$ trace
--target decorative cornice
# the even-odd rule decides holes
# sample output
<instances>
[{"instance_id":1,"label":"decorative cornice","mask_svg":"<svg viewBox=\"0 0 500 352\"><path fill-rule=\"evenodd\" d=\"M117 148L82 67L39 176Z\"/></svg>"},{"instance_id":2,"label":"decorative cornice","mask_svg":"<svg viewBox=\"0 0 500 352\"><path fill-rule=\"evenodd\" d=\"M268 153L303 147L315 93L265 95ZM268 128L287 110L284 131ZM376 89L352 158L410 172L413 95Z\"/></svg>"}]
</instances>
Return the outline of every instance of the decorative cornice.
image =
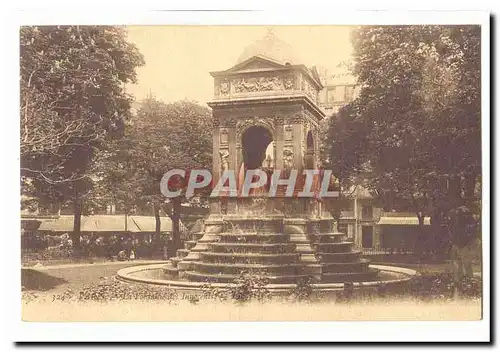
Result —
<instances>
[{"instance_id":1,"label":"decorative cornice","mask_svg":"<svg viewBox=\"0 0 500 352\"><path fill-rule=\"evenodd\" d=\"M285 120L286 119L282 116L276 116L275 115L274 120L275 125L283 125Z\"/></svg>"},{"instance_id":2,"label":"decorative cornice","mask_svg":"<svg viewBox=\"0 0 500 352\"><path fill-rule=\"evenodd\" d=\"M303 113L297 113L289 118L288 121L293 124L302 124L304 122L304 118L302 114Z\"/></svg>"},{"instance_id":3,"label":"decorative cornice","mask_svg":"<svg viewBox=\"0 0 500 352\"><path fill-rule=\"evenodd\" d=\"M220 127L220 120L219 118L214 116L213 119L213 127Z\"/></svg>"}]
</instances>

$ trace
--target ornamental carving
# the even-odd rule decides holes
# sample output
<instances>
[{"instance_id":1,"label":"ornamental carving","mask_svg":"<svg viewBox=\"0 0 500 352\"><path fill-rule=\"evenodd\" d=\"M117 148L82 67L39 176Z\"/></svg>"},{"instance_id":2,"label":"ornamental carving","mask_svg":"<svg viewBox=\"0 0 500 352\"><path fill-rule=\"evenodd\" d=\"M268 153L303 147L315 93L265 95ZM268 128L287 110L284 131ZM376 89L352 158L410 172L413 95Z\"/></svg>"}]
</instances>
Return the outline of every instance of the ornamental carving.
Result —
<instances>
[{"instance_id":1,"label":"ornamental carving","mask_svg":"<svg viewBox=\"0 0 500 352\"><path fill-rule=\"evenodd\" d=\"M235 93L257 92L264 91L270 91L289 90L293 89L293 76L281 76L275 75L273 76L251 77L236 79L231 81L231 86Z\"/></svg>"},{"instance_id":2,"label":"ornamental carving","mask_svg":"<svg viewBox=\"0 0 500 352\"><path fill-rule=\"evenodd\" d=\"M286 76L285 76L283 80L285 90L289 90L293 89L294 83L294 77L290 75Z\"/></svg>"},{"instance_id":3,"label":"ornamental carving","mask_svg":"<svg viewBox=\"0 0 500 352\"><path fill-rule=\"evenodd\" d=\"M301 113L293 115L289 118L289 122L293 124L299 124L303 123L304 119Z\"/></svg>"},{"instance_id":4,"label":"ornamental carving","mask_svg":"<svg viewBox=\"0 0 500 352\"><path fill-rule=\"evenodd\" d=\"M229 169L229 151L227 150L220 150L219 152L221 164L221 173Z\"/></svg>"},{"instance_id":5,"label":"ornamental carving","mask_svg":"<svg viewBox=\"0 0 500 352\"><path fill-rule=\"evenodd\" d=\"M275 125L283 125L284 123L284 117L280 116L278 116L274 118Z\"/></svg>"},{"instance_id":6,"label":"ornamental carving","mask_svg":"<svg viewBox=\"0 0 500 352\"><path fill-rule=\"evenodd\" d=\"M293 137L293 132L292 125L286 125L284 126L285 134L285 140L287 141L291 141Z\"/></svg>"},{"instance_id":7,"label":"ornamental carving","mask_svg":"<svg viewBox=\"0 0 500 352\"><path fill-rule=\"evenodd\" d=\"M283 151L283 168L286 169L292 169L293 167L293 150L290 148L284 148Z\"/></svg>"},{"instance_id":8,"label":"ornamental carving","mask_svg":"<svg viewBox=\"0 0 500 352\"><path fill-rule=\"evenodd\" d=\"M223 95L228 95L230 91L230 84L228 80L225 80L221 82L220 87L220 94Z\"/></svg>"},{"instance_id":9,"label":"ornamental carving","mask_svg":"<svg viewBox=\"0 0 500 352\"><path fill-rule=\"evenodd\" d=\"M235 127L237 123L237 119L235 118L227 118L222 121L221 126L229 128L234 127Z\"/></svg>"},{"instance_id":10,"label":"ornamental carving","mask_svg":"<svg viewBox=\"0 0 500 352\"><path fill-rule=\"evenodd\" d=\"M220 144L223 145L227 144L228 142L228 129L226 128L222 128L220 131Z\"/></svg>"},{"instance_id":11,"label":"ornamental carving","mask_svg":"<svg viewBox=\"0 0 500 352\"><path fill-rule=\"evenodd\" d=\"M262 126L268 129L271 133L273 137L273 140L275 140L275 130L272 119L261 118L253 117L248 117L246 118L242 118L238 119L237 128L237 140L240 140L243 133L247 128L254 126Z\"/></svg>"},{"instance_id":12,"label":"ornamental carving","mask_svg":"<svg viewBox=\"0 0 500 352\"><path fill-rule=\"evenodd\" d=\"M220 121L218 117L213 117L213 127L215 127L215 128L220 126Z\"/></svg>"},{"instance_id":13,"label":"ornamental carving","mask_svg":"<svg viewBox=\"0 0 500 352\"><path fill-rule=\"evenodd\" d=\"M307 79L303 78L302 81L302 89L306 95L310 97L315 103L317 99L317 91L314 87Z\"/></svg>"}]
</instances>

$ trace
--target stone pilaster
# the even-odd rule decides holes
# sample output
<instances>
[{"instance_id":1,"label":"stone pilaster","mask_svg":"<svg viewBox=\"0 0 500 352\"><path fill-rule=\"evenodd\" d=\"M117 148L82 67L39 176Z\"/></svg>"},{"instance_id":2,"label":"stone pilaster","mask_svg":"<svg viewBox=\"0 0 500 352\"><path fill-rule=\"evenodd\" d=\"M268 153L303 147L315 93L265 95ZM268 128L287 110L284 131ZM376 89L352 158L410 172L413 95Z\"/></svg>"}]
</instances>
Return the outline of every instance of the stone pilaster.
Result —
<instances>
[{"instance_id":1,"label":"stone pilaster","mask_svg":"<svg viewBox=\"0 0 500 352\"><path fill-rule=\"evenodd\" d=\"M221 162L219 153L220 147L220 122L218 117L213 116L213 156L212 181L212 185L216 186L215 185L218 181L220 177L221 167ZM210 210L212 214L220 214L220 204L218 198L210 198L209 200L210 206Z\"/></svg>"},{"instance_id":2,"label":"stone pilaster","mask_svg":"<svg viewBox=\"0 0 500 352\"><path fill-rule=\"evenodd\" d=\"M283 168L283 162L284 136L284 118L282 117L276 117L275 120L276 137L275 146L275 169L280 170L284 169Z\"/></svg>"},{"instance_id":3,"label":"stone pilaster","mask_svg":"<svg viewBox=\"0 0 500 352\"><path fill-rule=\"evenodd\" d=\"M303 155L302 144L304 136L303 135L303 119L301 115L296 115L292 120L293 145L294 163L294 168L301 170L303 167Z\"/></svg>"},{"instance_id":4,"label":"stone pilaster","mask_svg":"<svg viewBox=\"0 0 500 352\"><path fill-rule=\"evenodd\" d=\"M238 155L236 145L236 140L237 136L236 135L237 131L236 124L236 118L231 118L226 121L226 125L228 130L228 135L229 165L229 170L234 170L234 174L237 180L238 174L237 165ZM228 211L227 209L228 214L236 213L237 209L237 198L231 197L228 200Z\"/></svg>"}]
</instances>

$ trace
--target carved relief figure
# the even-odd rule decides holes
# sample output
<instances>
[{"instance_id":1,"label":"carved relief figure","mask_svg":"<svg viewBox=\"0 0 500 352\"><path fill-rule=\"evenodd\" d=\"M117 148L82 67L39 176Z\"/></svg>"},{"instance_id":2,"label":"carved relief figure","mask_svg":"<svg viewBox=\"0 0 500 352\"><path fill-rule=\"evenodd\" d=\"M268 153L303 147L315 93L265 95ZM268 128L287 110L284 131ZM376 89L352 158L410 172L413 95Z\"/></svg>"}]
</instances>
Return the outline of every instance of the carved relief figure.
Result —
<instances>
[{"instance_id":1,"label":"carved relief figure","mask_svg":"<svg viewBox=\"0 0 500 352\"><path fill-rule=\"evenodd\" d=\"M266 155L264 161L263 160L263 165L265 168L272 169L274 168L274 151L275 145L273 140L268 146L266 149L265 153Z\"/></svg>"},{"instance_id":2,"label":"carved relief figure","mask_svg":"<svg viewBox=\"0 0 500 352\"><path fill-rule=\"evenodd\" d=\"M283 165L284 169L292 169L293 167L293 151L289 148L285 148L283 151Z\"/></svg>"},{"instance_id":3,"label":"carved relief figure","mask_svg":"<svg viewBox=\"0 0 500 352\"><path fill-rule=\"evenodd\" d=\"M229 169L229 161L228 159L229 155L229 151L225 150L224 150L219 151L219 152L221 159L221 173Z\"/></svg>"},{"instance_id":4,"label":"carved relief figure","mask_svg":"<svg viewBox=\"0 0 500 352\"><path fill-rule=\"evenodd\" d=\"M224 128L220 130L220 144L222 144L223 145L228 143L228 130L225 128Z\"/></svg>"},{"instance_id":5,"label":"carved relief figure","mask_svg":"<svg viewBox=\"0 0 500 352\"><path fill-rule=\"evenodd\" d=\"M290 90L294 88L293 87L294 80L293 76L286 76L283 81L284 85L284 87L286 90Z\"/></svg>"},{"instance_id":6,"label":"carved relief figure","mask_svg":"<svg viewBox=\"0 0 500 352\"><path fill-rule=\"evenodd\" d=\"M261 91L284 90L285 88L284 81L278 76L265 76L267 77L262 77L244 78L234 81L234 89L236 93L251 92ZM291 89L290 87L285 89ZM293 80L292 83L293 86Z\"/></svg>"}]
</instances>

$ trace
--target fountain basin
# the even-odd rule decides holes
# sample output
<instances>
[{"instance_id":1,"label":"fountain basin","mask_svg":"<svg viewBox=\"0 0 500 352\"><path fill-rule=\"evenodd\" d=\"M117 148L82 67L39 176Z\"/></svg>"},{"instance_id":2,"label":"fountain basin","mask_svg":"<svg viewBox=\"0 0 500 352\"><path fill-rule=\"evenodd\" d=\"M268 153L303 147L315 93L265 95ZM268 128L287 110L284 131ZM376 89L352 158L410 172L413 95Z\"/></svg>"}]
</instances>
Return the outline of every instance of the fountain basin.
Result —
<instances>
[{"instance_id":1,"label":"fountain basin","mask_svg":"<svg viewBox=\"0 0 500 352\"><path fill-rule=\"evenodd\" d=\"M168 261L160 264L141 265L120 269L117 273L117 279L125 282L136 283L140 283L148 285L162 285L176 290L194 292L201 292L208 282L202 281L193 281L194 277L190 278L190 281L179 279L168 279L164 273L164 268ZM352 282L355 290L364 289L376 289L381 286L387 288L404 285L415 276L418 275L417 271L411 269L393 266L379 265L370 265L369 268L375 272L373 281ZM313 291L318 292L340 291L344 289L343 283L339 282L330 282L328 283L322 283L312 284ZM288 283L270 283L265 287L271 292L285 292L296 287L296 284ZM236 284L228 282L211 283L211 287L218 288L227 288L236 286Z\"/></svg>"}]
</instances>

